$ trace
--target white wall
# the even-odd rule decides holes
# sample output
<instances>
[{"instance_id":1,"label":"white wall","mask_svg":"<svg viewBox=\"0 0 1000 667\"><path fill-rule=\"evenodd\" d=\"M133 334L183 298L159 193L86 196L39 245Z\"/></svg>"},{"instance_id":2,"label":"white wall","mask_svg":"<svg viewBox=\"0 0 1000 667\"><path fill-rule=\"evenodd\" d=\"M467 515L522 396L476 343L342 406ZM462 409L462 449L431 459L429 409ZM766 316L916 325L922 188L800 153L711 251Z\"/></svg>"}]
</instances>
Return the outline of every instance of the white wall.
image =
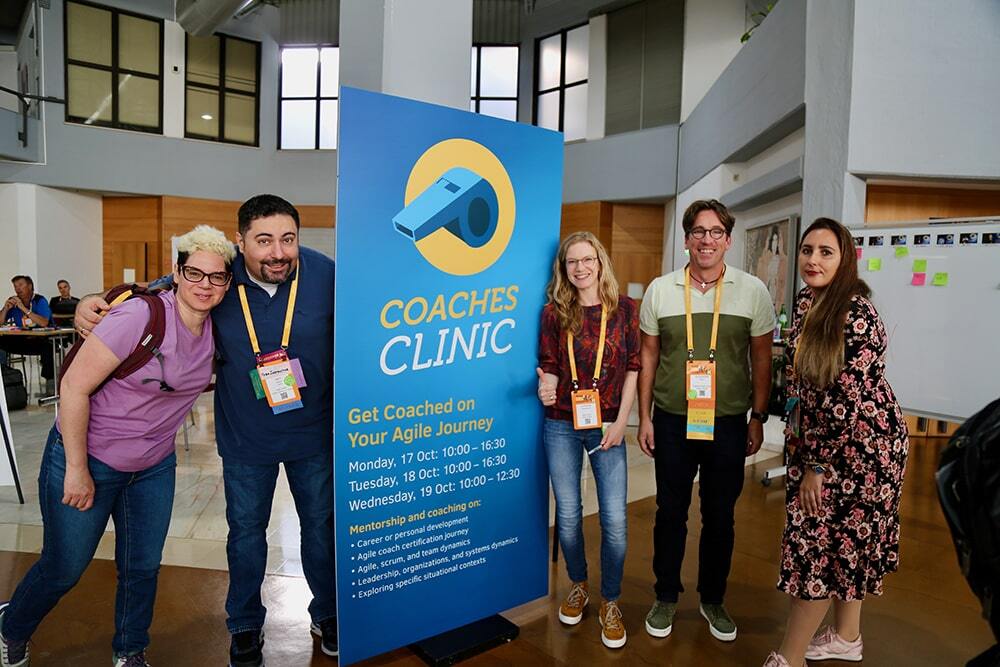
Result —
<instances>
[{"instance_id":1,"label":"white wall","mask_svg":"<svg viewBox=\"0 0 1000 667\"><path fill-rule=\"evenodd\" d=\"M164 21L164 32L163 125L163 136L183 138L185 123L185 33L179 24L173 21Z\"/></svg>"},{"instance_id":2,"label":"white wall","mask_svg":"<svg viewBox=\"0 0 1000 667\"><path fill-rule=\"evenodd\" d=\"M468 110L471 74L470 54L472 43L472 0L424 0L418 3L410 0L385 0L382 75L382 91L390 94Z\"/></svg>"},{"instance_id":3,"label":"white wall","mask_svg":"<svg viewBox=\"0 0 1000 667\"><path fill-rule=\"evenodd\" d=\"M1000 3L993 0L960 0L952 3L935 0L865 0L854 7L853 64L850 116L850 137L847 169L854 173L956 178L1000 179L1000 78L997 65L1000 61Z\"/></svg>"},{"instance_id":4,"label":"white wall","mask_svg":"<svg viewBox=\"0 0 1000 667\"><path fill-rule=\"evenodd\" d=\"M102 200L100 196L20 183L0 184L0 237L5 240L0 246L0 294L12 293L9 284L10 276L23 273L32 277L38 293L51 297L57 293L56 282L63 277L72 283L75 294L98 292L103 285Z\"/></svg>"},{"instance_id":5,"label":"white wall","mask_svg":"<svg viewBox=\"0 0 1000 667\"><path fill-rule=\"evenodd\" d=\"M0 48L0 85L14 90L18 90L17 79L17 52L12 48L4 46ZM19 111L17 98L12 94L0 92L0 108L5 108L14 111Z\"/></svg>"},{"instance_id":6,"label":"white wall","mask_svg":"<svg viewBox=\"0 0 1000 667\"><path fill-rule=\"evenodd\" d=\"M805 129L801 128L744 163L728 163L724 165L725 174L722 194L730 192L746 184L803 155L805 144Z\"/></svg>"},{"instance_id":7,"label":"white wall","mask_svg":"<svg viewBox=\"0 0 1000 667\"><path fill-rule=\"evenodd\" d=\"M4 239L0 246L0 301L13 293L6 281L12 276L21 273L20 268L18 224L19 207L18 184L0 184L0 239Z\"/></svg>"},{"instance_id":8,"label":"white wall","mask_svg":"<svg viewBox=\"0 0 1000 667\"><path fill-rule=\"evenodd\" d=\"M685 121L690 113L701 100L742 46L740 38L745 31L746 19L745 0L693 0L685 3L685 23L682 79L681 122Z\"/></svg>"},{"instance_id":9,"label":"white wall","mask_svg":"<svg viewBox=\"0 0 1000 667\"><path fill-rule=\"evenodd\" d=\"M35 276L36 290L50 298L57 293L56 282L60 279L69 280L76 295L99 292L103 285L103 209L101 196L32 185L35 189L35 210L37 234L37 267Z\"/></svg>"},{"instance_id":10,"label":"white wall","mask_svg":"<svg viewBox=\"0 0 1000 667\"><path fill-rule=\"evenodd\" d=\"M301 227L299 235L301 244L309 248L316 250L335 260L336 236L336 232L335 228L323 228Z\"/></svg>"}]
</instances>

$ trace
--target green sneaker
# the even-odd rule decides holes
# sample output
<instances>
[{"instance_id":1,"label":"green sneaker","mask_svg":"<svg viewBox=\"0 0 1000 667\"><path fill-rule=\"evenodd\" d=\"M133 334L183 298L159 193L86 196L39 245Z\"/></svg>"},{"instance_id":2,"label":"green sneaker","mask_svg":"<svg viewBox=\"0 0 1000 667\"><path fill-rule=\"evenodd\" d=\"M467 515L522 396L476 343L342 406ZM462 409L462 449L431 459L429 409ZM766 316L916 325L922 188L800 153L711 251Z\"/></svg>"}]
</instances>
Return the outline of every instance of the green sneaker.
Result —
<instances>
[{"instance_id":1,"label":"green sneaker","mask_svg":"<svg viewBox=\"0 0 1000 667\"><path fill-rule=\"evenodd\" d=\"M654 637L661 638L669 636L672 630L672 626L677 604L664 602L660 601L656 601L647 615L645 621L645 626L647 633Z\"/></svg>"},{"instance_id":2,"label":"green sneaker","mask_svg":"<svg viewBox=\"0 0 1000 667\"><path fill-rule=\"evenodd\" d=\"M737 626L722 604L703 604L700 605L700 613L708 622L710 631L713 637L721 641L734 641L737 635Z\"/></svg>"}]
</instances>

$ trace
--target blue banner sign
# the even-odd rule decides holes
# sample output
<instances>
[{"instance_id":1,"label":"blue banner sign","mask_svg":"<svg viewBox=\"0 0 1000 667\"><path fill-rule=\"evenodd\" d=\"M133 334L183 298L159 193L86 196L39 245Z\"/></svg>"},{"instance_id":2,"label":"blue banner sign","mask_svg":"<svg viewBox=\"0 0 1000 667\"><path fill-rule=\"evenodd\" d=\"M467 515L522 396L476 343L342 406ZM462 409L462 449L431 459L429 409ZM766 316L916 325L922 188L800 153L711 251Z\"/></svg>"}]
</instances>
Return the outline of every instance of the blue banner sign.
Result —
<instances>
[{"instance_id":1,"label":"blue banner sign","mask_svg":"<svg viewBox=\"0 0 1000 667\"><path fill-rule=\"evenodd\" d=\"M461 111L343 87L340 102L335 349L335 490L340 659L344 665L444 632L547 594L548 479L540 442L541 410L534 391L539 319L558 237L561 201L563 141L558 133Z\"/></svg>"}]
</instances>

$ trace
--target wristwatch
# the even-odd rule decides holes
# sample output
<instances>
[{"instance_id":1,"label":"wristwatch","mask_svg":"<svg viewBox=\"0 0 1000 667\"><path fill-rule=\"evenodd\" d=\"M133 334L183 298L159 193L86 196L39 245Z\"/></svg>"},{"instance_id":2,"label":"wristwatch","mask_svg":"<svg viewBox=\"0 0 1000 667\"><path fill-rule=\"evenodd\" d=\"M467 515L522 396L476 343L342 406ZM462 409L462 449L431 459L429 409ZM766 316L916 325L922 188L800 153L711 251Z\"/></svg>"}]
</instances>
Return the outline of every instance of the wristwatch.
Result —
<instances>
[{"instance_id":1,"label":"wristwatch","mask_svg":"<svg viewBox=\"0 0 1000 667\"><path fill-rule=\"evenodd\" d=\"M821 475L825 475L826 471L826 467L820 464L811 464L811 468L814 473Z\"/></svg>"},{"instance_id":2,"label":"wristwatch","mask_svg":"<svg viewBox=\"0 0 1000 667\"><path fill-rule=\"evenodd\" d=\"M750 416L751 419L756 419L762 424L766 423L769 417L769 413L763 412L751 411Z\"/></svg>"}]
</instances>

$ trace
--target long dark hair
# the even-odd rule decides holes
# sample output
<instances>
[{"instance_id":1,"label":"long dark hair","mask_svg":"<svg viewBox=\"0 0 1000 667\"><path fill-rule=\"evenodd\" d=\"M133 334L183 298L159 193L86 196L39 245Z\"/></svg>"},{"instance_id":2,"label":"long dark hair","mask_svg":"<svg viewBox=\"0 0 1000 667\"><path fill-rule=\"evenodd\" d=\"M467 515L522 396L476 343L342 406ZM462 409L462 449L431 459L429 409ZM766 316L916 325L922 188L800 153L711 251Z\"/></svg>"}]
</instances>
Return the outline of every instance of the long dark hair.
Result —
<instances>
[{"instance_id":1,"label":"long dark hair","mask_svg":"<svg viewBox=\"0 0 1000 667\"><path fill-rule=\"evenodd\" d=\"M868 298L872 294L869 286L859 278L857 256L852 234L840 223L829 218L819 217L809 226L802 238L800 245L814 231L824 229L831 231L836 236L841 253L840 262L836 272L829 284L815 295L815 299L800 337L796 361L796 371L817 387L825 387L834 381L844 366L844 332L846 320L852 299L858 295Z\"/></svg>"}]
</instances>

